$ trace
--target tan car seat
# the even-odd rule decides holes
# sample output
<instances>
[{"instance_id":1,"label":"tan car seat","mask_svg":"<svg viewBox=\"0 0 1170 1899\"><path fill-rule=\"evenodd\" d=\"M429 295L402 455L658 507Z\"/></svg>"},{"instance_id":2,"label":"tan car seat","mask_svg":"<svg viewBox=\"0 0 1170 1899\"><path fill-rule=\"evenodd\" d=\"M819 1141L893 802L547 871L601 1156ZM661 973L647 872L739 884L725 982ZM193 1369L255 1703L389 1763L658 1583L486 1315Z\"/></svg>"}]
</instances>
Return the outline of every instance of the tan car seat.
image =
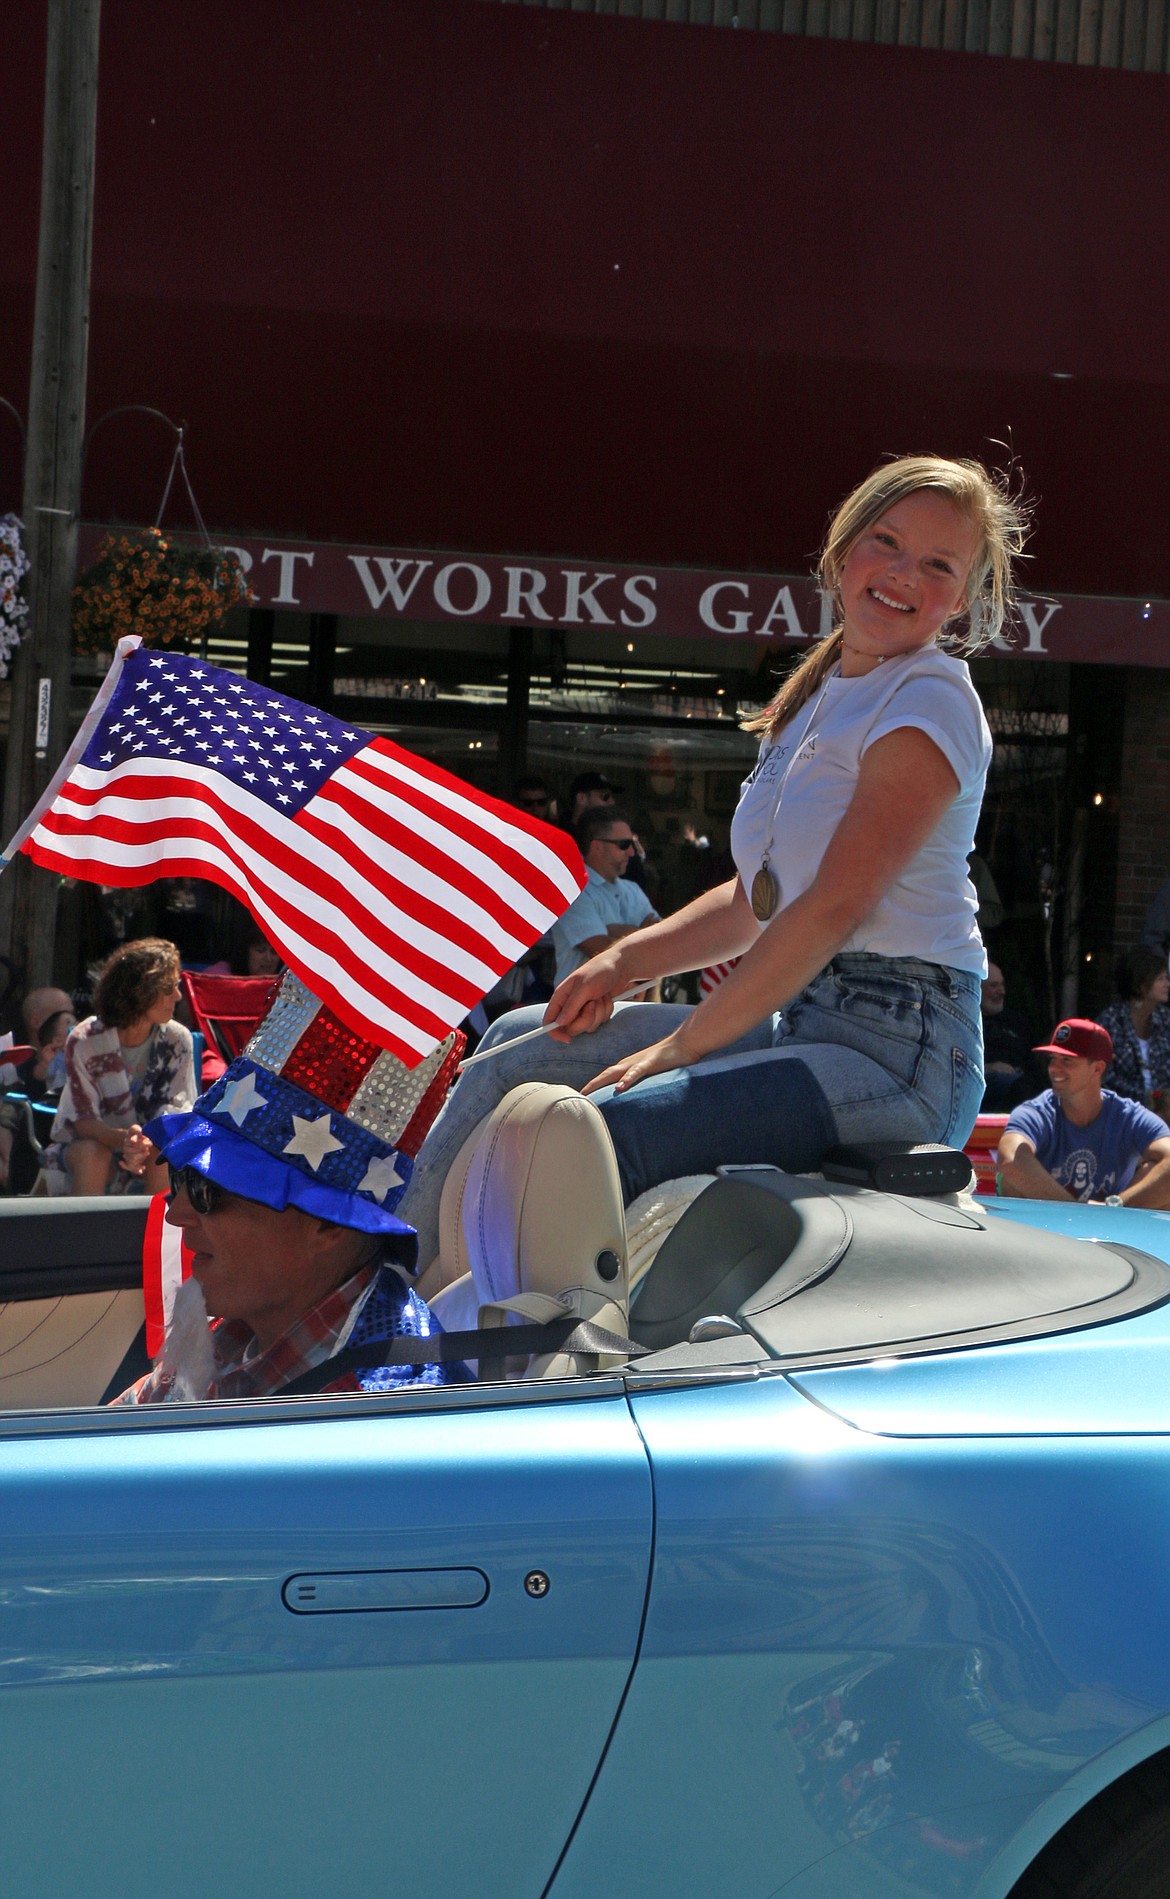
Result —
<instances>
[{"instance_id":1,"label":"tan car seat","mask_svg":"<svg viewBox=\"0 0 1170 1899\"><path fill-rule=\"evenodd\" d=\"M607 1129L595 1104L572 1089L530 1082L514 1089L468 1138L447 1175L440 1206L440 1255L422 1275L418 1288L447 1330L547 1321L572 1315L624 1337L628 1331L628 1282L625 1228L618 1168ZM510 1376L564 1376L622 1362L617 1354L555 1353L507 1363Z\"/></svg>"},{"instance_id":2,"label":"tan car seat","mask_svg":"<svg viewBox=\"0 0 1170 1899\"><path fill-rule=\"evenodd\" d=\"M141 1328L144 1314L142 1290L122 1289L0 1304L0 1411L97 1405Z\"/></svg>"}]
</instances>

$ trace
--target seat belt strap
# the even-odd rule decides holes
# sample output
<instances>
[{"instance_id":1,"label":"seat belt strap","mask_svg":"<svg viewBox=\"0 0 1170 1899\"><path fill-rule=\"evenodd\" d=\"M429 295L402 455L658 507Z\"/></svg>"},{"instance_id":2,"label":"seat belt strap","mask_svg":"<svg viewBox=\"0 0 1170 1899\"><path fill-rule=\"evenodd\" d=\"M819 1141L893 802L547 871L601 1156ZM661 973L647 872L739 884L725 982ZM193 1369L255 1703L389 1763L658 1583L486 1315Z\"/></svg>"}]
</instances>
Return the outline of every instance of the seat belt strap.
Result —
<instances>
[{"instance_id":1,"label":"seat belt strap","mask_svg":"<svg viewBox=\"0 0 1170 1899\"><path fill-rule=\"evenodd\" d=\"M565 1319L542 1324L481 1328L437 1334L427 1338L404 1337L341 1349L337 1354L280 1388L276 1396L300 1395L319 1391L344 1371L402 1364L418 1365L527 1356L557 1352L619 1355L628 1360L644 1356L652 1349L598 1325L567 1315Z\"/></svg>"}]
</instances>

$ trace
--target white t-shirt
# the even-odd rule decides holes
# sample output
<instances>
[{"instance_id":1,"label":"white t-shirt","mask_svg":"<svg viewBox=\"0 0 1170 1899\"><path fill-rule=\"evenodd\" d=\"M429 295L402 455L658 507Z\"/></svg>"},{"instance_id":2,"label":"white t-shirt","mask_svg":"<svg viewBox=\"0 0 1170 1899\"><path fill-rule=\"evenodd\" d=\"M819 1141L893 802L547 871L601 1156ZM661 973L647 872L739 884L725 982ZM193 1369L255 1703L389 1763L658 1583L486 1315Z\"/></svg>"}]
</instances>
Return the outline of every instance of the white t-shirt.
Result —
<instances>
[{"instance_id":1,"label":"white t-shirt","mask_svg":"<svg viewBox=\"0 0 1170 1899\"><path fill-rule=\"evenodd\" d=\"M976 923L977 897L966 870L992 753L991 735L966 664L933 646L890 660L863 676L844 679L835 667L822 688L772 742L765 740L755 769L743 785L731 832L731 847L741 881L748 893L771 841L768 864L779 885L781 906L790 903L813 883L825 851L852 798L863 756L874 741L903 726L923 730L941 750L959 779L959 793L924 846L842 949L918 958L986 975L988 965Z\"/></svg>"}]
</instances>

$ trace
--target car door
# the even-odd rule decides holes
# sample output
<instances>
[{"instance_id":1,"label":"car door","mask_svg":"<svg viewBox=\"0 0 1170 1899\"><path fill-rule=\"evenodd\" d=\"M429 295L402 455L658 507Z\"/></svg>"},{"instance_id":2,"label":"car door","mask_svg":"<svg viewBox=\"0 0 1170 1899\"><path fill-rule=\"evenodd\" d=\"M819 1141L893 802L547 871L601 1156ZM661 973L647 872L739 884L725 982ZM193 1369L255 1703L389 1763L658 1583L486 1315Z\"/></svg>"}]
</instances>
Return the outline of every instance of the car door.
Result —
<instances>
[{"instance_id":1,"label":"car door","mask_svg":"<svg viewBox=\"0 0 1170 1899\"><path fill-rule=\"evenodd\" d=\"M351 1891L424 1895L540 1894L553 1870L595 1773L632 1667L645 1601L652 1530L648 1465L618 1380L568 1384L102 1413L8 1414L0 1435L0 1884L23 1899L94 1899L276 1892L284 1898Z\"/></svg>"}]
</instances>

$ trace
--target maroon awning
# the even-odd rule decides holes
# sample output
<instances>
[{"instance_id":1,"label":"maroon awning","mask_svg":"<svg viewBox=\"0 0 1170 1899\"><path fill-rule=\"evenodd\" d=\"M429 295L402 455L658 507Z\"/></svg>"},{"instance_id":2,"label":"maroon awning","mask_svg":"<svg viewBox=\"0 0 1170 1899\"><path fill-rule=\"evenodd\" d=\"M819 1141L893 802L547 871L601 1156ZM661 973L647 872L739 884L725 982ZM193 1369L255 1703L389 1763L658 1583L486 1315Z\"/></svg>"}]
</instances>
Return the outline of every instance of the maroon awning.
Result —
<instances>
[{"instance_id":1,"label":"maroon awning","mask_svg":"<svg viewBox=\"0 0 1170 1899\"><path fill-rule=\"evenodd\" d=\"M103 10L89 419L140 401L187 422L191 468L206 517L221 528L374 547L575 550L590 562L803 572L840 494L885 453L926 448L991 455L1010 442L1040 498L1031 583L1060 593L1170 597L1170 353L1170 192L1170 81L1162 77L758 33L742 34L465 0L202 0L120 0ZM7 9L0 170L6 185L0 272L0 393L25 405L39 170L43 8L26 0ZM157 423L126 415L102 426L91 448L84 505L90 518L149 520L157 507L170 447ZM0 418L0 503L18 499L15 431Z\"/></svg>"}]
</instances>

